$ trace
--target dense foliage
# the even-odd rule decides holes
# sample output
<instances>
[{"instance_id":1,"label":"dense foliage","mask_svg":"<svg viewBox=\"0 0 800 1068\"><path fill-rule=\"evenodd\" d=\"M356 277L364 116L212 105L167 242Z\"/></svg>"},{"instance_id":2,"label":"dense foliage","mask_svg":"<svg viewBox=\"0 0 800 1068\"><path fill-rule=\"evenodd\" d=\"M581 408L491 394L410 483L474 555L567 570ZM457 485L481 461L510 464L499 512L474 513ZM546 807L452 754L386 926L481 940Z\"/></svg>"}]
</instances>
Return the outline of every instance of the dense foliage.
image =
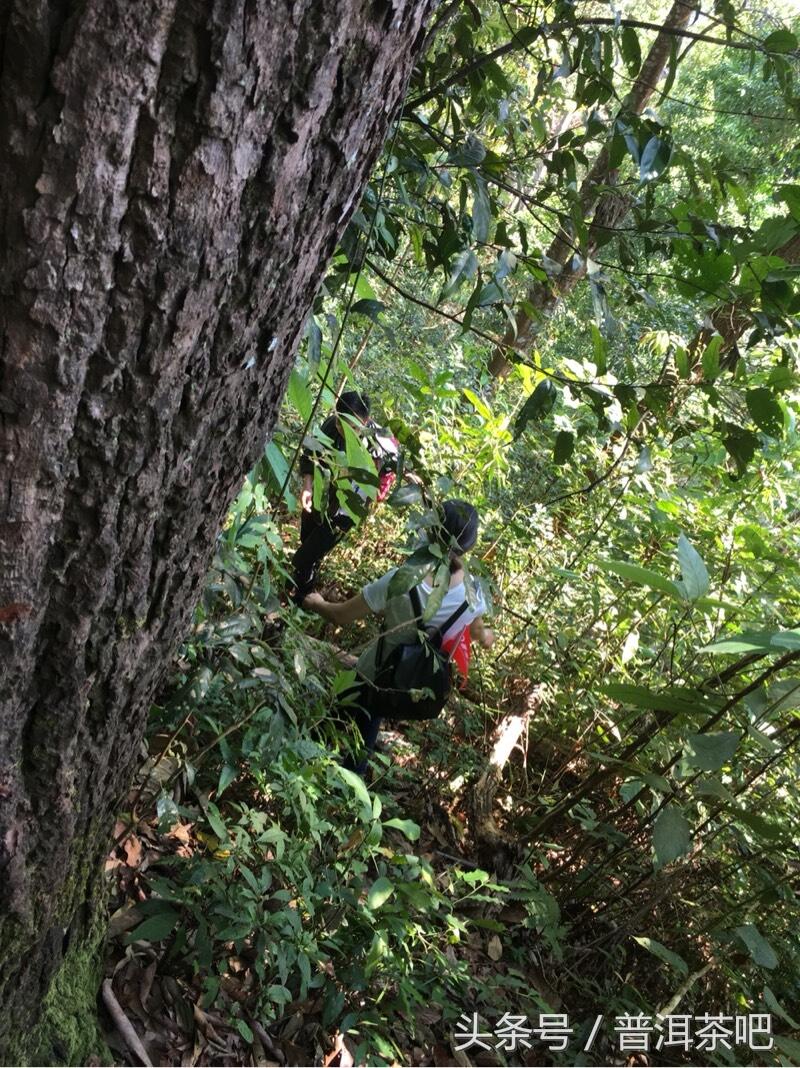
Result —
<instances>
[{"instance_id":1,"label":"dense foliage","mask_svg":"<svg viewBox=\"0 0 800 1068\"><path fill-rule=\"evenodd\" d=\"M797 22L720 1L711 12L633 4L621 18L601 5L443 4L426 54L367 195L330 268L289 386L282 425L231 510L196 621L153 714L149 750L111 861L119 873L120 987L154 1025L162 1059L174 1063L194 1048L204 1063L310 1063L344 1035L357 1063L454 1063L453 1033L464 1011L494 1025L505 1014L567 1013L574 1035L568 1049L495 1050L493 1063L607 1063L615 1054L614 1018L633 1014L772 1013L775 1047L756 1055L743 1044L656 1055L656 1063L797 1063L800 943L797 927L800 701L798 350ZM352 677L333 652L370 640L369 627L337 633L281 599L296 535L296 454L345 382L368 390L426 489L403 486L326 562L325 581L335 597L349 595L410 551L425 502L456 492L480 507L483 538L469 565L491 592L498 642L490 654L475 654L471 682L437 722L407 731L374 760L366 783L340 766L330 710ZM508 763L487 777L493 738L511 729L519 738ZM367 462L354 451L337 459L375 493ZM591 1052L581 1053L599 1013L607 1020ZM491 820L478 810L490 782Z\"/></svg>"}]
</instances>

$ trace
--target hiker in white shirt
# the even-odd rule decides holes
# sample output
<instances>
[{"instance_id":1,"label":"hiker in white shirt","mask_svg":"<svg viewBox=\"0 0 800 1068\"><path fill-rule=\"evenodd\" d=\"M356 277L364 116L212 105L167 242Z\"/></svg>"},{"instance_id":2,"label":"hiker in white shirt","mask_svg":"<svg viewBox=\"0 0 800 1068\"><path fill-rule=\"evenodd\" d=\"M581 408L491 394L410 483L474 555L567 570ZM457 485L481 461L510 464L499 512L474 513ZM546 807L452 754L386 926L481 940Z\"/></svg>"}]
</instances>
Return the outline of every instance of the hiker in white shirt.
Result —
<instances>
[{"instance_id":1,"label":"hiker in white shirt","mask_svg":"<svg viewBox=\"0 0 800 1068\"><path fill-rule=\"evenodd\" d=\"M432 698L425 707L432 709L421 716L411 694L398 693L397 684L386 686L387 667L419 642L420 629L424 628L427 640L447 658L457 650L468 629L470 638L489 648L494 640L493 632L482 623L486 605L479 583L474 583L472 592L468 594L462 556L475 545L478 535L478 513L467 501L454 499L444 502L439 511L439 521L430 531L429 540L449 556L449 586L432 618L422 623L420 618L433 591L433 573L429 574L411 590L394 595L388 592L398 568L394 568L378 579L365 585L359 593L345 602L330 602L314 591L304 599L303 606L335 624L344 625L373 613L382 616L381 636L362 653L356 665L358 690L355 704L350 706L368 752L373 750L383 716L395 719L430 718L437 713L437 700ZM439 692L438 705L445 703ZM363 770L365 759L356 770ZM444 697L449 687L449 681L444 688Z\"/></svg>"}]
</instances>

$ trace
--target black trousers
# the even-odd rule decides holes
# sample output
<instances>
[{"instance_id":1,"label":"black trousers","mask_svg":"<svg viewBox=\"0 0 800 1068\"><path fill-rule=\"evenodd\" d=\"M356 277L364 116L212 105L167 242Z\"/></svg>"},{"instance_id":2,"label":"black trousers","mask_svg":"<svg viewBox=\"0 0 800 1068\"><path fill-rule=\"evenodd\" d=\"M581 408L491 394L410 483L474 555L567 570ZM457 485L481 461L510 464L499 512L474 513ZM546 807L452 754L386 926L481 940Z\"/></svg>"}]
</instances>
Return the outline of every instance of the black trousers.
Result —
<instances>
[{"instance_id":1,"label":"black trousers","mask_svg":"<svg viewBox=\"0 0 800 1068\"><path fill-rule=\"evenodd\" d=\"M293 596L298 603L313 589L316 582L321 561L356 523L349 515L337 514L330 516L315 511L309 512L304 511L301 516L300 545L293 558L292 564L295 589Z\"/></svg>"}]
</instances>

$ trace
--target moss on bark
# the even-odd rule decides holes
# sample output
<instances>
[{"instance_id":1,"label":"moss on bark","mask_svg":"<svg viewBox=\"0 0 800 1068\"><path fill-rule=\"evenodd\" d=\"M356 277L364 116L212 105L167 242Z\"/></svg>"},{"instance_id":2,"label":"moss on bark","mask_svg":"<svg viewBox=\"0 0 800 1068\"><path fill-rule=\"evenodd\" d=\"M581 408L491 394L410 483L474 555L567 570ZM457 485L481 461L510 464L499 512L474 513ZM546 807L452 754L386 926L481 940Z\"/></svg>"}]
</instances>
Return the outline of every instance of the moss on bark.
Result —
<instances>
[{"instance_id":1,"label":"moss on bark","mask_svg":"<svg viewBox=\"0 0 800 1068\"><path fill-rule=\"evenodd\" d=\"M97 1020L97 997L103 973L104 924L97 924L97 929L84 941L69 948L51 984L43 1003L41 1017L37 1025L29 1032L13 1039L6 1064L25 1065L110 1065L115 1062L101 1035Z\"/></svg>"}]
</instances>

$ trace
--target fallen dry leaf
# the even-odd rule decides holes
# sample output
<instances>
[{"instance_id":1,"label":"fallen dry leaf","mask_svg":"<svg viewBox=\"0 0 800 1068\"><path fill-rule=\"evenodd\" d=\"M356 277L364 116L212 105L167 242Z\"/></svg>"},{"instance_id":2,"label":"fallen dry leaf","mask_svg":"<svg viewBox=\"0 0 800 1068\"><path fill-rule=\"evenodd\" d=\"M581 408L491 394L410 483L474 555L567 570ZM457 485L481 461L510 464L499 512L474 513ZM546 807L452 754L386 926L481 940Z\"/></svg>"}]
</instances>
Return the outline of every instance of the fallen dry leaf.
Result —
<instances>
[{"instance_id":1,"label":"fallen dry leaf","mask_svg":"<svg viewBox=\"0 0 800 1068\"><path fill-rule=\"evenodd\" d=\"M502 944L499 937L495 934L488 940L487 947L487 955L494 961L499 961L502 955Z\"/></svg>"}]
</instances>

